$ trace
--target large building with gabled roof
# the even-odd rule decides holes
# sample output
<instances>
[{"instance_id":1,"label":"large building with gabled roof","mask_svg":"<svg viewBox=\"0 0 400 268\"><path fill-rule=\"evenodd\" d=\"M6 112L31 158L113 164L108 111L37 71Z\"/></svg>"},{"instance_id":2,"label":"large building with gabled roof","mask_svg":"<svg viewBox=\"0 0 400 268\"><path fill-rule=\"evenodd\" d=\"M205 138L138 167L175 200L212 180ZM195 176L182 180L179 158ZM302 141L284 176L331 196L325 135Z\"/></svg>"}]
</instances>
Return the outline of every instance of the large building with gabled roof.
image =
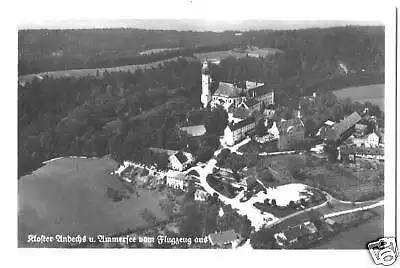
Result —
<instances>
[{"instance_id":1,"label":"large building with gabled roof","mask_svg":"<svg viewBox=\"0 0 400 268\"><path fill-rule=\"evenodd\" d=\"M208 61L204 60L202 67L202 88L201 101L204 108L209 106L213 108L219 105L223 106L227 110L231 107L237 107L243 103L248 103L244 105L251 105L252 109L256 104L261 102L265 105L274 104L274 90L268 88L264 83L256 81L244 81L233 83L223 82L219 82L217 88L214 93L211 93L211 82L212 84L211 73Z\"/></svg>"},{"instance_id":2,"label":"large building with gabled roof","mask_svg":"<svg viewBox=\"0 0 400 268\"><path fill-rule=\"evenodd\" d=\"M254 130L256 126L256 121L254 117L249 117L237 123L231 123L225 128L224 133L224 139L226 143L228 146L232 146L239 141L243 139L248 135L250 131Z\"/></svg>"}]
</instances>

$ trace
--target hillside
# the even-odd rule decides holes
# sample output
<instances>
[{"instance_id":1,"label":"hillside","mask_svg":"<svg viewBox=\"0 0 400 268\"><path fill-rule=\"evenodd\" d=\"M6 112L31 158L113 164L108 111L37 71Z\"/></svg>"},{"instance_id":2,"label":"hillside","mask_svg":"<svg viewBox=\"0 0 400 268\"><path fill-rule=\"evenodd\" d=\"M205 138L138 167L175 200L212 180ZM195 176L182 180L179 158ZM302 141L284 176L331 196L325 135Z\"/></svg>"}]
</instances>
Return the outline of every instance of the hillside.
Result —
<instances>
[{"instance_id":1,"label":"hillside","mask_svg":"<svg viewBox=\"0 0 400 268\"><path fill-rule=\"evenodd\" d=\"M256 46L260 48L276 48L285 52L297 51L302 57L306 57L307 61L340 59L349 64L363 66L367 64L377 65L382 67L384 62L384 27L378 26L349 26L323 29L317 28L294 30L284 30L280 31L266 30L248 31L239 36L234 35L235 31L215 32L203 32L164 30L147 30L128 28L106 29L35 30L19 30L18 35L18 67L19 75L59 70L100 68L149 63L179 56L190 56L194 53L217 51L223 51L247 45ZM182 49L147 55L139 55L140 52L151 49L172 48L178 47Z\"/></svg>"},{"instance_id":2,"label":"hillside","mask_svg":"<svg viewBox=\"0 0 400 268\"><path fill-rule=\"evenodd\" d=\"M19 176L38 168L43 161L56 157L70 155L100 156L110 154L119 159L134 159L142 156L145 148L151 146L177 150L189 147L195 153L204 153L204 148L217 147L218 141L217 133L213 133L194 143L179 131L179 127L192 109L200 107L201 79L201 65L199 61L188 60L184 57L145 70L110 72L106 71L100 76L67 77L35 79L18 88L18 154ZM330 91L346 87L384 83L384 30L378 27L345 27L339 28L298 30L294 31L256 31L244 33L243 38L252 38L253 45L262 48L268 47L277 48L285 52L263 59L246 57L239 59L228 57L217 66L212 66L213 79L217 81L252 80L262 81L269 87L274 88L278 115L291 115L298 106L299 96L318 91L320 98L305 119L307 129L311 128L316 115L321 120L334 112L335 117L342 117L345 111L363 109L359 106L353 107L348 103L339 103ZM77 53L85 60L85 50L114 49L121 47L121 54L117 51L113 59L94 57L109 64L117 64L118 58L129 49L119 37L125 32L127 39L131 30L105 30L101 30L65 31L49 31L49 35L40 35L41 31L27 31L36 45L27 45L32 64L43 64L46 69L46 55L62 44L56 35L71 35L69 55ZM202 120L223 127L223 114L204 113ZM157 34L183 34L173 31L144 31L157 43ZM67 66L72 57L60 56L54 65ZM76 38L85 31L89 34L77 45L72 37ZM93 36L101 37L103 41L90 45L94 41ZM49 38L47 45L40 51L40 44ZM349 73L344 73L339 64L345 64ZM216 43L225 42L223 38L211 42ZM211 37L217 33L204 33ZM192 32L188 35L199 34Z\"/></svg>"}]
</instances>

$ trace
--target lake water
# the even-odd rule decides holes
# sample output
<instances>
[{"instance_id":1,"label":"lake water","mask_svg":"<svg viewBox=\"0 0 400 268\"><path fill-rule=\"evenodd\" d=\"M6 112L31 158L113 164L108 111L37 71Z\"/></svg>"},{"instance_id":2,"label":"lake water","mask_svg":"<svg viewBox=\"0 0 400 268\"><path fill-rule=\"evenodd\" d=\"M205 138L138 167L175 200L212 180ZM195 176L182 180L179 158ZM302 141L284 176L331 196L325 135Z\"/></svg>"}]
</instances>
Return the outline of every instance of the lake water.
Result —
<instances>
[{"instance_id":1,"label":"lake water","mask_svg":"<svg viewBox=\"0 0 400 268\"><path fill-rule=\"evenodd\" d=\"M18 235L20 247L51 246L56 245L35 245L26 243L29 234L44 235L68 234L73 235L79 234L84 235L113 234L148 225L148 224L141 216L142 209L149 209L159 219L167 218L159 205L159 201L162 197L160 193L155 191L139 190L139 196L127 190L126 184L110 173L117 168L118 164L108 157L97 159L62 158L49 163L29 175L20 178L18 185ZM127 197L117 202L108 196L109 188L113 191L123 191Z\"/></svg>"}]
</instances>

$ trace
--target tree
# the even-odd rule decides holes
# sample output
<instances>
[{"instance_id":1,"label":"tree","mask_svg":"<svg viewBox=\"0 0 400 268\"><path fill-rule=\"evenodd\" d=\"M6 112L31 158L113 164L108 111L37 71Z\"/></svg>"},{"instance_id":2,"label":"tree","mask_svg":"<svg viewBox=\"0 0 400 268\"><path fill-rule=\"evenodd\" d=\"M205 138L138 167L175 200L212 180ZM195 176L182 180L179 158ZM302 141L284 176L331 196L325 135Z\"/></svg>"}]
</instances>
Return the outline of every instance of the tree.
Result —
<instances>
[{"instance_id":1,"label":"tree","mask_svg":"<svg viewBox=\"0 0 400 268\"><path fill-rule=\"evenodd\" d=\"M194 183L191 180L188 185L187 191L186 191L185 195L184 200L188 201L192 201L193 200L195 191L196 191Z\"/></svg>"},{"instance_id":2,"label":"tree","mask_svg":"<svg viewBox=\"0 0 400 268\"><path fill-rule=\"evenodd\" d=\"M204 146L208 146L214 149L218 148L220 144L219 138L220 137L214 134L207 134L203 136L203 144Z\"/></svg>"},{"instance_id":3,"label":"tree","mask_svg":"<svg viewBox=\"0 0 400 268\"><path fill-rule=\"evenodd\" d=\"M184 219L182 221L179 226L180 234L187 237L192 237L201 236L202 232L202 228L201 224L202 222L202 218L203 218L196 204L194 203L187 203L183 208Z\"/></svg>"},{"instance_id":4,"label":"tree","mask_svg":"<svg viewBox=\"0 0 400 268\"><path fill-rule=\"evenodd\" d=\"M300 158L296 156L289 156L287 162L287 168L291 173L294 178L299 177L303 168L305 167L305 165L304 161Z\"/></svg>"},{"instance_id":5,"label":"tree","mask_svg":"<svg viewBox=\"0 0 400 268\"><path fill-rule=\"evenodd\" d=\"M328 156L329 161L334 162L337 160L338 155L338 151L337 146L335 142L329 142L329 140L326 144L324 149Z\"/></svg>"},{"instance_id":6,"label":"tree","mask_svg":"<svg viewBox=\"0 0 400 268\"><path fill-rule=\"evenodd\" d=\"M223 148L225 149L222 149L220 153L217 157L217 161L218 165L222 166L223 165L225 160L230 156L231 152L228 148Z\"/></svg>"},{"instance_id":7,"label":"tree","mask_svg":"<svg viewBox=\"0 0 400 268\"><path fill-rule=\"evenodd\" d=\"M219 136L223 135L224 130L226 127L228 123L228 115L224 108L222 106L218 106L209 114L207 120L206 118L205 126L207 133L212 134Z\"/></svg>"},{"instance_id":8,"label":"tree","mask_svg":"<svg viewBox=\"0 0 400 268\"><path fill-rule=\"evenodd\" d=\"M264 120L260 120L257 125L256 127L255 134L260 137L265 136L267 133L268 135L268 129L265 127Z\"/></svg>"},{"instance_id":9,"label":"tree","mask_svg":"<svg viewBox=\"0 0 400 268\"><path fill-rule=\"evenodd\" d=\"M306 136L310 135L314 130L315 132L315 129L317 126L313 119L309 117L307 117L304 121L304 133L305 131L304 135Z\"/></svg>"},{"instance_id":10,"label":"tree","mask_svg":"<svg viewBox=\"0 0 400 268\"><path fill-rule=\"evenodd\" d=\"M274 235L276 233L279 231L275 227L271 227L267 229L265 228L251 234L250 239L250 243L253 249L275 249L279 248L276 242Z\"/></svg>"},{"instance_id":11,"label":"tree","mask_svg":"<svg viewBox=\"0 0 400 268\"><path fill-rule=\"evenodd\" d=\"M308 212L308 216L311 222L313 222L316 226L318 228L322 225L323 219L323 215L318 211L314 209L313 209Z\"/></svg>"},{"instance_id":12,"label":"tree","mask_svg":"<svg viewBox=\"0 0 400 268\"><path fill-rule=\"evenodd\" d=\"M197 150L195 155L196 155L197 160L200 162L205 162L209 160L213 157L213 151L211 147L207 146L203 147L202 147Z\"/></svg>"}]
</instances>

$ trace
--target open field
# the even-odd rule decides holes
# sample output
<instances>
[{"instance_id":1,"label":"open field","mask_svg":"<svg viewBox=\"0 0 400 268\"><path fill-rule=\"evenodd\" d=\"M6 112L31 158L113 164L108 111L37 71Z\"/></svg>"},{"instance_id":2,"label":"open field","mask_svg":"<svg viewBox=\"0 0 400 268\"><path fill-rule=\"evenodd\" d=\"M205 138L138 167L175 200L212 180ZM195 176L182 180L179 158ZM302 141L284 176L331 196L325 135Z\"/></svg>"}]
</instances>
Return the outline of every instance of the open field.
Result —
<instances>
[{"instance_id":1,"label":"open field","mask_svg":"<svg viewBox=\"0 0 400 268\"><path fill-rule=\"evenodd\" d=\"M202 61L204 61L206 58L210 60L220 60L224 59L228 57L242 58L247 56L247 54L258 55L261 57L265 57L279 53L283 53L283 51L279 49L273 48L254 48L252 49L237 49L222 51L217 51L201 53L194 53L194 56Z\"/></svg>"},{"instance_id":2,"label":"open field","mask_svg":"<svg viewBox=\"0 0 400 268\"><path fill-rule=\"evenodd\" d=\"M29 175L20 178L18 185L18 222L19 246L36 246L32 244L27 245L26 240L28 234L41 234L50 235L61 234L80 235L112 234L139 227L143 227L149 224L143 217L143 211L151 212L159 220L166 219L166 214L160 206L159 202L163 197L161 193L138 189L138 194L114 175L109 175L111 171L116 169L118 164L107 157L97 159L62 158L51 162ZM116 200L109 193L123 196ZM41 246L49 246L48 243Z\"/></svg>"},{"instance_id":3,"label":"open field","mask_svg":"<svg viewBox=\"0 0 400 268\"><path fill-rule=\"evenodd\" d=\"M132 65L119 66L115 67L91 69L77 69L54 71L46 72L35 74L23 75L18 78L19 83L25 83L30 82L36 77L42 77L47 76L52 78L73 77L95 76L98 71L101 76L104 71L111 72L120 72L118 71L127 72L133 72L139 69L143 69L143 70L151 68L157 68L161 64L165 64L163 63L171 61L175 61L180 57L176 57L164 60L150 63L146 64Z\"/></svg>"},{"instance_id":4,"label":"open field","mask_svg":"<svg viewBox=\"0 0 400 268\"><path fill-rule=\"evenodd\" d=\"M373 85L363 86L351 87L333 91L337 98L342 99L349 98L354 101L365 102L369 102L373 104L378 105L384 112L384 84L377 84Z\"/></svg>"},{"instance_id":5,"label":"open field","mask_svg":"<svg viewBox=\"0 0 400 268\"><path fill-rule=\"evenodd\" d=\"M338 199L352 201L362 201L374 199L383 196L384 186L383 178L378 177L383 174L383 164L377 164L377 170L364 163L360 168L352 168L336 163L327 163L318 159L305 155L278 155L276 156L267 156L259 157L258 164L258 170L262 170L262 168L269 167L272 175L279 175L279 179L275 178L275 182L270 183L271 186L275 186L290 183L299 182L326 191ZM290 172L290 166L294 164L300 170L299 175L295 176Z\"/></svg>"},{"instance_id":6,"label":"open field","mask_svg":"<svg viewBox=\"0 0 400 268\"><path fill-rule=\"evenodd\" d=\"M360 170L356 171L346 168L328 164L313 167L308 170L305 174L303 182L314 187L319 188L326 191L335 197L342 200L355 201L373 199L383 195L384 189L384 185L383 181L379 181L377 178L383 166L376 170Z\"/></svg>"},{"instance_id":7,"label":"open field","mask_svg":"<svg viewBox=\"0 0 400 268\"><path fill-rule=\"evenodd\" d=\"M177 47L178 48L159 48L146 50L139 53L139 55L148 55L160 53L164 52L173 51L175 51L181 49Z\"/></svg>"},{"instance_id":8,"label":"open field","mask_svg":"<svg viewBox=\"0 0 400 268\"><path fill-rule=\"evenodd\" d=\"M245 55L247 54L243 53L234 52L230 50L226 51L217 51L201 53L194 53L194 56L200 60L200 61L204 61L207 57L208 60L221 60L226 58L229 57L242 58L247 56Z\"/></svg>"}]
</instances>

